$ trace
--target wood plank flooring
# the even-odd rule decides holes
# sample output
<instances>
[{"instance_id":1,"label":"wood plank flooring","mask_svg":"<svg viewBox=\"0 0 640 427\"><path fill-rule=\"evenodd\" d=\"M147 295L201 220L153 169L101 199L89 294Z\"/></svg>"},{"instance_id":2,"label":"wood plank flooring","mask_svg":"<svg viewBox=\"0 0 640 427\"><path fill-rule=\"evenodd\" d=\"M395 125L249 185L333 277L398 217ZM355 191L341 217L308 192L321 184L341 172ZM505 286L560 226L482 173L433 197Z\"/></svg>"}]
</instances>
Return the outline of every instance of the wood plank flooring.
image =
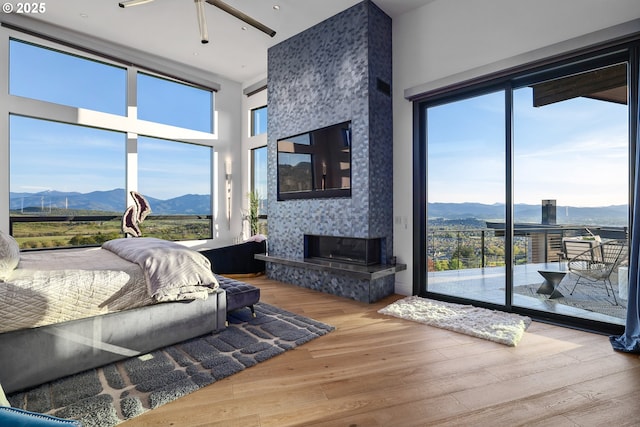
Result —
<instances>
[{"instance_id":1,"label":"wood plank flooring","mask_svg":"<svg viewBox=\"0 0 640 427\"><path fill-rule=\"evenodd\" d=\"M122 424L123 427L152 426L223 426L227 427L340 426L350 427L387 426L640 426L640 360L638 356L614 352L606 336L534 322L515 348L452 332L378 314L377 310L402 297L397 294L375 304L365 304L270 280L263 277L242 279L260 287L262 301L335 326L336 330L324 336Z\"/></svg>"}]
</instances>

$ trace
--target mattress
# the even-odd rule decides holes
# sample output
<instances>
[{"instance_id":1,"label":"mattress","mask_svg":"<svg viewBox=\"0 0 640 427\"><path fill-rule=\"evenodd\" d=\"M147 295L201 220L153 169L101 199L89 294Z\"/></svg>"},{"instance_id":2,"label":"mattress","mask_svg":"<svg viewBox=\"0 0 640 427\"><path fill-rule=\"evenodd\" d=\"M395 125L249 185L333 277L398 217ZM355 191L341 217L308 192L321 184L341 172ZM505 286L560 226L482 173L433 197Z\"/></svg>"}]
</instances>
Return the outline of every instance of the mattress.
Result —
<instances>
[{"instance_id":1,"label":"mattress","mask_svg":"<svg viewBox=\"0 0 640 427\"><path fill-rule=\"evenodd\" d=\"M21 253L20 263L5 282L0 282L0 333L21 329L37 327L150 305L156 302L148 295L144 272L138 265L125 260L105 249L92 247L66 250L57 250L26 252Z\"/></svg>"}]
</instances>

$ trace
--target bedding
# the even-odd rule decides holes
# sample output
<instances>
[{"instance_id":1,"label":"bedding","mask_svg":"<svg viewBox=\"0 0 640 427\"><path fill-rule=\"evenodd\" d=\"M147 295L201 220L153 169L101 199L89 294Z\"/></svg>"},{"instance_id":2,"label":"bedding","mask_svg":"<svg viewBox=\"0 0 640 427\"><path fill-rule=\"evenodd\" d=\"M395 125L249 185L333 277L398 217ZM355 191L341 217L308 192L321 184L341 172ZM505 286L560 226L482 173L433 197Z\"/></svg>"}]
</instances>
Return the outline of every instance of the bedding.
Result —
<instances>
[{"instance_id":1,"label":"bedding","mask_svg":"<svg viewBox=\"0 0 640 427\"><path fill-rule=\"evenodd\" d=\"M0 282L0 333L27 328L31 328L146 306L160 302L207 298L209 294L217 290L219 285L211 271L209 261L199 253L176 243L150 238L128 238L106 242L103 248L86 248L63 250L39 251L21 253L18 268L9 272L5 282Z\"/></svg>"},{"instance_id":2,"label":"bedding","mask_svg":"<svg viewBox=\"0 0 640 427\"><path fill-rule=\"evenodd\" d=\"M18 268L11 272L4 283L0 283L0 333L25 328L30 328L139 307L155 303L147 292L144 274L139 266L123 259L109 251L99 248L83 248L55 251L22 252Z\"/></svg>"},{"instance_id":3,"label":"bedding","mask_svg":"<svg viewBox=\"0 0 640 427\"><path fill-rule=\"evenodd\" d=\"M104 243L102 247L118 255L124 259L137 264L141 267L145 275L149 293L157 302L176 301L190 299L206 299L208 294L216 290L219 285L211 269L210 261L200 253L177 243L155 238L124 238L111 240Z\"/></svg>"}]
</instances>

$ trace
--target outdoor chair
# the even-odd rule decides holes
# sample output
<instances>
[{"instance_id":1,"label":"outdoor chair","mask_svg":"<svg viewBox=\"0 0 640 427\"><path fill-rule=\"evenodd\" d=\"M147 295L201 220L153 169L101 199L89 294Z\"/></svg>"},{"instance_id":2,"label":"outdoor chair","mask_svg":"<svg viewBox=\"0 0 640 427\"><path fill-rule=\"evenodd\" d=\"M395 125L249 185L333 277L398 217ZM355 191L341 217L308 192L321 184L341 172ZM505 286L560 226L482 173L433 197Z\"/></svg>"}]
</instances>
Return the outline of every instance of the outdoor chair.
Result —
<instances>
[{"instance_id":1,"label":"outdoor chair","mask_svg":"<svg viewBox=\"0 0 640 427\"><path fill-rule=\"evenodd\" d=\"M578 284L583 279L593 282L603 281L608 297L610 288L616 306L619 305L615 295L610 278L611 274L619 267L620 263L626 259L628 251L627 240L611 240L590 248L575 256L568 261L568 267L569 271L577 275L578 278L570 294L573 294Z\"/></svg>"},{"instance_id":2,"label":"outdoor chair","mask_svg":"<svg viewBox=\"0 0 640 427\"><path fill-rule=\"evenodd\" d=\"M568 261L578 255L589 249L599 246L602 242L600 236L596 235L587 236L567 237L562 238L562 249L560 253L560 260Z\"/></svg>"}]
</instances>

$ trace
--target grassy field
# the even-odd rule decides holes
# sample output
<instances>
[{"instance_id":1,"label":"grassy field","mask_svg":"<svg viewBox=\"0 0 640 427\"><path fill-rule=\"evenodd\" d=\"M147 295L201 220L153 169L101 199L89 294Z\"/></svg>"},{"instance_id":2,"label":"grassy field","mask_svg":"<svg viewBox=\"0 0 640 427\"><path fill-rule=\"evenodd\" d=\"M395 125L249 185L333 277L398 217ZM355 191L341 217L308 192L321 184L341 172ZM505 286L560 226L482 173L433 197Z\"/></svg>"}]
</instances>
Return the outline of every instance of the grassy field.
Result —
<instances>
[{"instance_id":1,"label":"grassy field","mask_svg":"<svg viewBox=\"0 0 640 427\"><path fill-rule=\"evenodd\" d=\"M13 222L12 234L19 244L21 249L29 249L63 247L92 246L99 245L108 240L125 236L121 230L121 220L118 215L114 220L90 221L77 220L48 222L44 216L45 221L39 222ZM182 217L171 218L166 216L159 219L149 216L140 226L143 236L161 238L167 240L186 240L206 238L211 238L211 220L206 218L191 217L186 219Z\"/></svg>"}]
</instances>

